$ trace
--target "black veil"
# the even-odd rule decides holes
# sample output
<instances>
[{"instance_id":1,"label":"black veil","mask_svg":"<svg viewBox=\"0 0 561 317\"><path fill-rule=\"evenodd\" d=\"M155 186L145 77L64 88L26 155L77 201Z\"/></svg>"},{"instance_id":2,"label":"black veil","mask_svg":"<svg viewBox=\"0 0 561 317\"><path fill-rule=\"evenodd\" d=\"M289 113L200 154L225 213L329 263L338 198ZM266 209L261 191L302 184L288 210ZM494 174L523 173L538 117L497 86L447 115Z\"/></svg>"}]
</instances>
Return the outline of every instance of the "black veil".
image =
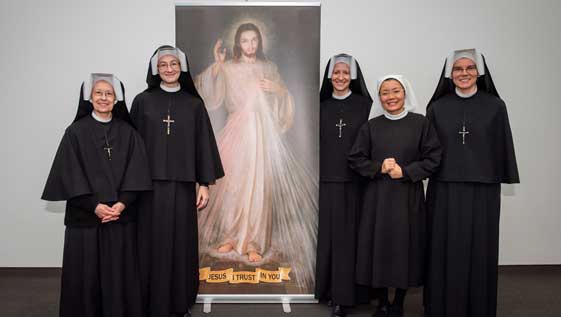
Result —
<instances>
[{"instance_id":1,"label":"black veil","mask_svg":"<svg viewBox=\"0 0 561 317\"><path fill-rule=\"evenodd\" d=\"M372 99L369 93L363 76L359 64L355 59L356 66L356 70L357 74L356 79L352 79L349 87L352 92L358 94L362 95L368 98L372 103ZM329 75L330 65L333 58L328 61L325 71L320 91L320 103L332 97L333 90L333 86L330 78L328 78ZM352 56L343 53L334 56L334 57L347 56L353 58Z\"/></svg>"},{"instance_id":2,"label":"black veil","mask_svg":"<svg viewBox=\"0 0 561 317\"><path fill-rule=\"evenodd\" d=\"M124 85L119 81L121 88L123 96L122 100L118 100L114 106L112 111L112 115L114 118L118 118L126 122L134 127L131 119L126 105L125 92ZM92 104L89 100L85 100L84 93L84 83L82 83L80 90L80 95L77 113L73 121L73 123L84 117L90 115L94 108ZM93 82L91 86L93 87Z\"/></svg>"},{"instance_id":3,"label":"black veil","mask_svg":"<svg viewBox=\"0 0 561 317\"><path fill-rule=\"evenodd\" d=\"M446 95L455 91L455 86L451 78L445 78L446 64L446 60L437 86L434 93L427 106L427 112L433 102L437 100ZM484 56L482 56L484 67L484 75L479 76L476 83L478 91L484 91L493 95L500 98L493 81L485 60Z\"/></svg>"},{"instance_id":4,"label":"black veil","mask_svg":"<svg viewBox=\"0 0 561 317\"><path fill-rule=\"evenodd\" d=\"M188 63L187 56L185 56L187 71L181 71L179 79L181 90L185 91L199 99L204 103L195 86L190 72L190 68ZM146 80L148 87L145 91L150 91L156 88L160 88L161 79L159 74L153 75L152 70L151 59L161 50L167 49L169 50L176 49L175 47L168 45L163 45L158 48L153 54L148 64L148 68Z\"/></svg>"}]
</instances>

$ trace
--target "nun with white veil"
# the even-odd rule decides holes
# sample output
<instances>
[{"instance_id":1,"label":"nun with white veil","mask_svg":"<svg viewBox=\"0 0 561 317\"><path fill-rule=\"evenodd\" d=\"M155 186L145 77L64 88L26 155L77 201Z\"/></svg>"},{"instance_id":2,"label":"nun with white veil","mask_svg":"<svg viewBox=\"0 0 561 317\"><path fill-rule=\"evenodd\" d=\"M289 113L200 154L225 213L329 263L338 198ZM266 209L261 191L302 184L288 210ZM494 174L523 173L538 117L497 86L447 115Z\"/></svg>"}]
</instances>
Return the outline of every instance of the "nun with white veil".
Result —
<instances>
[{"instance_id":1,"label":"nun with white veil","mask_svg":"<svg viewBox=\"0 0 561 317\"><path fill-rule=\"evenodd\" d=\"M369 179L365 192L357 244L357 267L356 278L358 284L370 286L378 291L379 303L375 316L402 316L404 298L408 288L421 286L423 281L425 245L426 241L424 195L422 180L430 176L438 168L442 152L436 132L423 115L416 113L417 103L414 93L408 81L402 75L387 75L378 80L376 97L371 108L370 119L360 130L349 156L350 167L356 172ZM389 287L397 289L393 304L388 299L388 291Z\"/></svg>"}]
</instances>

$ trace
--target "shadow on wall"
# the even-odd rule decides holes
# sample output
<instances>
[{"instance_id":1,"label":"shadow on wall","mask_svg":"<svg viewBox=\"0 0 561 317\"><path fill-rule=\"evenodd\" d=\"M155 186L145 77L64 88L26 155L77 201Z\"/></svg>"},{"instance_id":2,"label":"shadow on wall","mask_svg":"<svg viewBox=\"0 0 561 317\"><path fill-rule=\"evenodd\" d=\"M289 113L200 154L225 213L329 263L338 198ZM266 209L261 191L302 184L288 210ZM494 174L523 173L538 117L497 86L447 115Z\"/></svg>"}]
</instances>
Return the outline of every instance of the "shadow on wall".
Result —
<instances>
[{"instance_id":1,"label":"shadow on wall","mask_svg":"<svg viewBox=\"0 0 561 317\"><path fill-rule=\"evenodd\" d=\"M516 196L515 185L513 184L502 184L501 192L503 196Z\"/></svg>"},{"instance_id":2,"label":"shadow on wall","mask_svg":"<svg viewBox=\"0 0 561 317\"><path fill-rule=\"evenodd\" d=\"M45 209L47 212L54 213L63 213L65 212L65 208L66 202L64 201L59 201L53 202L47 201L49 202L45 202Z\"/></svg>"}]
</instances>

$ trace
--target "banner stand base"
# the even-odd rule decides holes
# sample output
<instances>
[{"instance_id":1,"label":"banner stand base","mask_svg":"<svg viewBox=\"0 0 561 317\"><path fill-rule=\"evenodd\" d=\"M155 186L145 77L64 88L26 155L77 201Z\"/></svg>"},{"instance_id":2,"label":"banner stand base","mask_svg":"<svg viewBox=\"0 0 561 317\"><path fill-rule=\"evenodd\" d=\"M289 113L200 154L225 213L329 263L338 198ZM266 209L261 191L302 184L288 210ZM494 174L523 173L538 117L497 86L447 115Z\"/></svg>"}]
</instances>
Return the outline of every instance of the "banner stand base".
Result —
<instances>
[{"instance_id":1,"label":"banner stand base","mask_svg":"<svg viewBox=\"0 0 561 317\"><path fill-rule=\"evenodd\" d=\"M206 314L211 313L212 308L212 304L227 303L281 303L284 313L291 313L291 304L306 303L318 303L313 294L251 294L246 295L244 294L201 294L197 296L197 303L203 304L203 312Z\"/></svg>"},{"instance_id":2,"label":"banner stand base","mask_svg":"<svg viewBox=\"0 0 561 317\"><path fill-rule=\"evenodd\" d=\"M282 305L284 313L291 313L290 301L288 300L284 300L283 298L282 303Z\"/></svg>"},{"instance_id":3,"label":"banner stand base","mask_svg":"<svg viewBox=\"0 0 561 317\"><path fill-rule=\"evenodd\" d=\"M212 299L210 298L206 298L203 303L203 311L206 315L207 314L211 313L211 309Z\"/></svg>"}]
</instances>

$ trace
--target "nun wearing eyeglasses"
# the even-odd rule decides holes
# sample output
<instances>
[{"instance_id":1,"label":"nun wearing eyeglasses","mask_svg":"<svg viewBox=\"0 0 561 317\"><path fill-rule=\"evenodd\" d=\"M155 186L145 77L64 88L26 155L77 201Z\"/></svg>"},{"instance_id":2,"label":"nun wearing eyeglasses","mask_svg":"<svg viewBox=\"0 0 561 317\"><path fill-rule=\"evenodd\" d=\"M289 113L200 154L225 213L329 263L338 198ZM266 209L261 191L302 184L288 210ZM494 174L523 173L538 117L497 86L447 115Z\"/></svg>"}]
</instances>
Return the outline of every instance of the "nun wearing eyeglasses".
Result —
<instances>
[{"instance_id":1,"label":"nun wearing eyeglasses","mask_svg":"<svg viewBox=\"0 0 561 317\"><path fill-rule=\"evenodd\" d=\"M435 128L443 145L443 157L440 169L430 178L427 193L427 205L430 236L427 277L424 298L426 311L430 317L496 317L499 225L501 183L520 183L506 104L500 99L482 54L474 49L453 51L447 59L437 88L427 107L427 117Z\"/></svg>"},{"instance_id":2,"label":"nun wearing eyeglasses","mask_svg":"<svg viewBox=\"0 0 561 317\"><path fill-rule=\"evenodd\" d=\"M159 47L150 59L146 81L148 86L146 90L135 97L131 110L132 119L145 142L153 185L153 191L141 196L139 204L139 250L143 297L149 317L190 316L190 307L195 303L199 282L199 268L197 211L205 208L209 199L208 186L224 175L218 150L209 117L204 104L195 87L189 71L189 67L186 56L180 49L169 46Z\"/></svg>"},{"instance_id":3,"label":"nun wearing eyeglasses","mask_svg":"<svg viewBox=\"0 0 561 317\"><path fill-rule=\"evenodd\" d=\"M423 285L426 240L425 205L424 192L422 180L428 177L436 171L439 165L442 150L435 130L424 116L415 112L417 108L417 102L410 84L402 75L388 75L378 80L377 95L373 103L369 121L361 128L348 158L350 167L355 171L369 180L364 195L358 236L356 280L358 284L370 286L376 290L379 302L374 316L402 316L405 296L408 287L417 287ZM394 301L390 302L388 298L388 288L396 288Z\"/></svg>"},{"instance_id":4,"label":"nun wearing eyeglasses","mask_svg":"<svg viewBox=\"0 0 561 317\"><path fill-rule=\"evenodd\" d=\"M135 202L139 192L151 190L151 181L148 171L148 162L143 141L132 125L125 103L123 84L112 74L91 74L82 86L77 114L72 124L67 128L57 152L41 199L52 201L66 201L64 222L66 227L64 245L60 305L60 317L91 316L118 316L122 317L143 316L136 238L136 215Z\"/></svg>"}]
</instances>

